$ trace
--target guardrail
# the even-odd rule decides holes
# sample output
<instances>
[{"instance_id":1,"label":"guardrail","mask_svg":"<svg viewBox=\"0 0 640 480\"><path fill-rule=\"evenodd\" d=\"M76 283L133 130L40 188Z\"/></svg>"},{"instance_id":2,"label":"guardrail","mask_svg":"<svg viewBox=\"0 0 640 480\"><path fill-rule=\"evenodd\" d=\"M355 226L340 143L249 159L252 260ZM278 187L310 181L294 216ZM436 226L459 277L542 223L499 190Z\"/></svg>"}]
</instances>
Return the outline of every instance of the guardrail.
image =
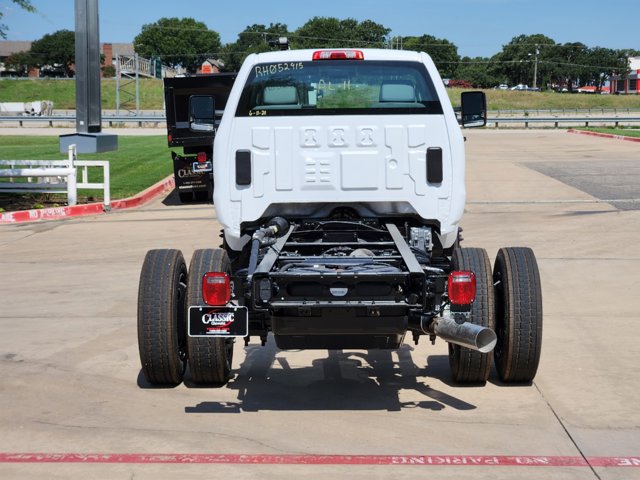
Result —
<instances>
[{"instance_id":1,"label":"guardrail","mask_svg":"<svg viewBox=\"0 0 640 480\"><path fill-rule=\"evenodd\" d=\"M623 114L634 116L640 115L640 109L636 108L608 108L603 107L599 108L572 108L550 109L533 108L527 109L494 109L489 111L492 116L500 116L505 115L522 117L531 115L542 116L570 115L579 116L587 116L600 115L615 116Z\"/></svg>"},{"instance_id":2,"label":"guardrail","mask_svg":"<svg viewBox=\"0 0 640 480\"><path fill-rule=\"evenodd\" d=\"M613 124L614 128L618 128L621 125L635 124L640 123L640 116L634 117L599 117L595 116L587 117L564 117L560 116L546 117L533 117L528 116L524 117L504 117L506 118L491 117L487 119L487 125L494 125L496 129L502 124L524 124L524 128L529 128L529 124L542 124L553 125L554 128L559 128L561 124L584 124L585 127L589 127L590 124L607 125Z\"/></svg>"},{"instance_id":3,"label":"guardrail","mask_svg":"<svg viewBox=\"0 0 640 480\"><path fill-rule=\"evenodd\" d=\"M103 203L105 210L110 210L110 170L108 161L77 160L76 145L69 145L67 160L0 160L0 177L8 180L0 183L0 192L25 193L67 193L67 205L77 205L77 189L102 189L104 197ZM100 167L103 171L103 179L101 183L89 181L88 167ZM81 168L81 181L77 180L77 168ZM15 181L21 178L26 178L26 181ZM43 180L34 182L34 178Z\"/></svg>"},{"instance_id":4,"label":"guardrail","mask_svg":"<svg viewBox=\"0 0 640 480\"><path fill-rule=\"evenodd\" d=\"M562 124L576 125L583 124L587 127L591 124L613 124L616 128L620 125L640 123L640 116L549 116L543 117L533 116L511 117L501 117L491 115L486 122L489 126L493 125L497 128L502 124L523 124L526 129L531 124L552 124L556 129ZM102 115L102 124L111 127L119 123L137 123L140 128L145 124L157 124L166 122L165 116L155 115ZM68 122L75 123L75 115L55 115L53 116L0 116L0 122L18 122L21 128L26 123L32 124L46 122L51 128L54 122Z\"/></svg>"},{"instance_id":5,"label":"guardrail","mask_svg":"<svg viewBox=\"0 0 640 480\"><path fill-rule=\"evenodd\" d=\"M76 115L54 115L50 116L0 116L0 122L17 122L21 128L26 123L30 124L37 123L47 123L49 127L53 127L53 122L67 122L75 124L76 119ZM142 115L138 116L126 115L120 115L106 116L102 115L102 123L112 127L117 123L138 123L140 127L145 123L165 123L166 120L164 115L160 116L156 115Z\"/></svg>"}]
</instances>

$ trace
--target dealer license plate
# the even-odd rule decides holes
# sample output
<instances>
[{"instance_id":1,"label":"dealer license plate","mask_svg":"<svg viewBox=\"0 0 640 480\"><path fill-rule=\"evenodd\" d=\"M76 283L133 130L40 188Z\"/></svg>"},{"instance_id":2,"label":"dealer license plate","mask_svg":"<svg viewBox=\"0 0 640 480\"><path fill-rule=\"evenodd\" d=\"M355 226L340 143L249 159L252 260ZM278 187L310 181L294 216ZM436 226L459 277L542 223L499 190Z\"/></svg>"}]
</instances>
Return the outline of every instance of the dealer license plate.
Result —
<instances>
[{"instance_id":1,"label":"dealer license plate","mask_svg":"<svg viewBox=\"0 0 640 480\"><path fill-rule=\"evenodd\" d=\"M189 308L188 336L193 337L244 337L248 335L248 311L246 307L213 307L209 306L203 307L193 306Z\"/></svg>"},{"instance_id":2,"label":"dealer license plate","mask_svg":"<svg viewBox=\"0 0 640 480\"><path fill-rule=\"evenodd\" d=\"M192 167L192 171L194 174L199 173L204 173L211 172L212 170L212 163L211 161L207 161L202 163L198 162L193 162Z\"/></svg>"}]
</instances>

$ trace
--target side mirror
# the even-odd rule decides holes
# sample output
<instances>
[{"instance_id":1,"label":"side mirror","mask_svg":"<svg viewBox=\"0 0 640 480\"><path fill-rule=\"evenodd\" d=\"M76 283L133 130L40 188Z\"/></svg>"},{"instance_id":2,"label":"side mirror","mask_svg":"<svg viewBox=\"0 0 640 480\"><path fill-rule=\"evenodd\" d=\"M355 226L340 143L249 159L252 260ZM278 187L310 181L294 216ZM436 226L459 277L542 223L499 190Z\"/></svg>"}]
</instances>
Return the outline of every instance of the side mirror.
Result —
<instances>
[{"instance_id":1,"label":"side mirror","mask_svg":"<svg viewBox=\"0 0 640 480\"><path fill-rule=\"evenodd\" d=\"M486 97L484 92L478 91L474 91L470 92L463 92L461 95L461 122L462 126L467 128L482 127L486 125L487 117Z\"/></svg>"},{"instance_id":2,"label":"side mirror","mask_svg":"<svg viewBox=\"0 0 640 480\"><path fill-rule=\"evenodd\" d=\"M194 95L189 98L189 129L196 131L214 131L215 127L215 101L214 96Z\"/></svg>"}]
</instances>

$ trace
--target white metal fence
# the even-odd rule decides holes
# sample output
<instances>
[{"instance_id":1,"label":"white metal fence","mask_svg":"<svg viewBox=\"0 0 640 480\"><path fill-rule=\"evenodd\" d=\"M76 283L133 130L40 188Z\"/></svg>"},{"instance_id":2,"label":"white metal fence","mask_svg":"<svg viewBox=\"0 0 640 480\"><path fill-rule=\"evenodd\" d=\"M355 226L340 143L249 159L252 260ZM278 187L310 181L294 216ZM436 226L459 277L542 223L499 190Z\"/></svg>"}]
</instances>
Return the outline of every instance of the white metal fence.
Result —
<instances>
[{"instance_id":1,"label":"white metal fence","mask_svg":"<svg viewBox=\"0 0 640 480\"><path fill-rule=\"evenodd\" d=\"M67 160L0 160L0 179L5 180L0 183L0 192L27 193L55 193L62 194L66 193L68 206L77 204L77 189L103 189L103 203L106 210L110 209L110 173L108 161L77 160L76 144L69 146ZM91 182L89 178L89 169L103 168L103 182ZM78 170L80 170L80 181L78 181Z\"/></svg>"}]
</instances>

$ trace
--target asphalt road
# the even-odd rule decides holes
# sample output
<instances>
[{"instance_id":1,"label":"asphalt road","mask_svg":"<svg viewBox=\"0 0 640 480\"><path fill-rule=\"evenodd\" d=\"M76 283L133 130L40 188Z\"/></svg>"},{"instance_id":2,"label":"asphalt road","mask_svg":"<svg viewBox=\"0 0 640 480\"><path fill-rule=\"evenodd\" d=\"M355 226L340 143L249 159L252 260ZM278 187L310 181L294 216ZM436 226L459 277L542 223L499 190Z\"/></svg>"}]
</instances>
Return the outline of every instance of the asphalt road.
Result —
<instances>
[{"instance_id":1,"label":"asphalt road","mask_svg":"<svg viewBox=\"0 0 640 480\"><path fill-rule=\"evenodd\" d=\"M271 342L265 347L236 345L232 380L222 389L203 389L182 385L174 389L151 389L141 379L136 334L136 301L140 268L147 249L167 247L182 249L188 262L194 249L220 245L215 210L211 205L177 205L172 196L133 210L57 222L0 226L0 479L133 478L345 478L640 479L640 362L638 296L640 285L640 211L621 207L636 202L639 144L546 131L468 131L468 203L463 221L465 245L486 247L492 260L500 246L531 246L536 253L542 276L545 318L542 362L532 386L501 386L494 371L485 387L460 387L450 382L445 342L407 344L397 351L278 351ZM596 178L609 164L613 169L604 186Z\"/></svg>"}]
</instances>

